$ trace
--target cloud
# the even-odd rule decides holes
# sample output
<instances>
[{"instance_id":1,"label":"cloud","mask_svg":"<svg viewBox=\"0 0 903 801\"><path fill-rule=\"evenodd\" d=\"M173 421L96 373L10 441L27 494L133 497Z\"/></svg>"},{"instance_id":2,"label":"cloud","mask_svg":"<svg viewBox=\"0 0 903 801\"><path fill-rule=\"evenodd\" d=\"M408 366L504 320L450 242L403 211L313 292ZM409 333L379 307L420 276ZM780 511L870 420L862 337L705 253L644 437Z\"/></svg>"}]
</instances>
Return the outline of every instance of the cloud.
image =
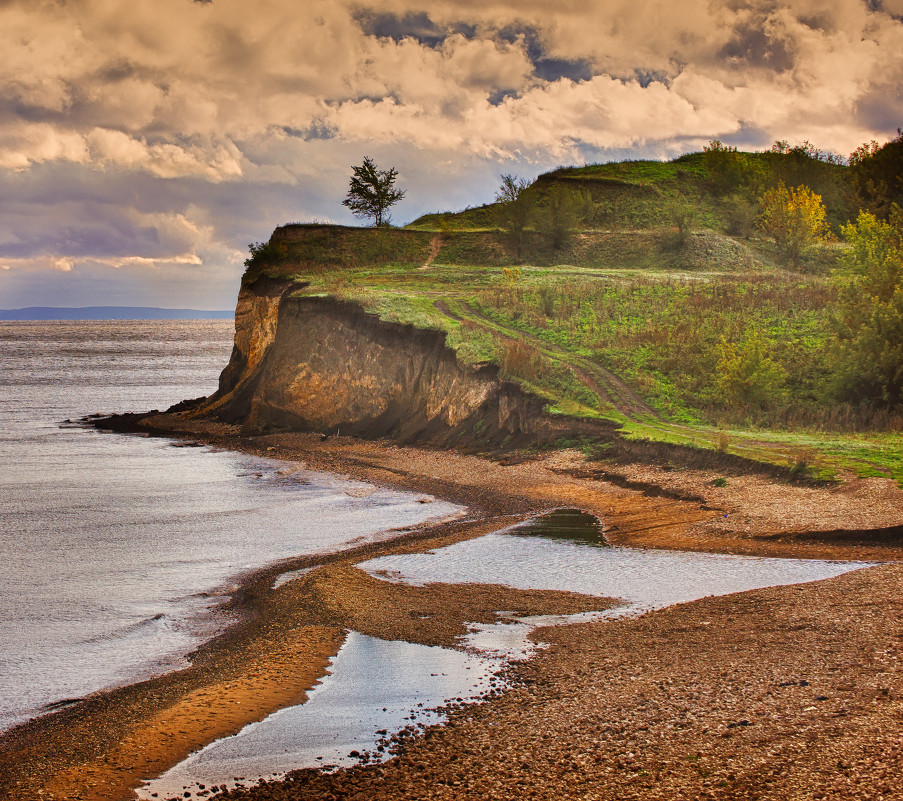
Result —
<instances>
[{"instance_id":1,"label":"cloud","mask_svg":"<svg viewBox=\"0 0 903 801\"><path fill-rule=\"evenodd\" d=\"M532 174L559 163L630 155L666 157L699 147L713 137L755 147L777 138L812 141L822 149L849 154L860 142L892 136L903 114L903 0L606 0L571 0L553 5L543 0L387 0L370 6L360 0L259 0L250 14L246 1L94 0L90 4L10 0L0 4L5 46L0 52L0 253L6 276L23 274L30 258L37 273L60 279L50 259L73 265L66 276L117 267L117 276L182 270L187 275L205 274L223 298L234 291L245 245L286 219L331 218L350 222L340 204L350 167L366 153L398 166L410 192L395 216L406 220L428 209L485 202L499 171Z\"/></svg>"},{"instance_id":2,"label":"cloud","mask_svg":"<svg viewBox=\"0 0 903 801\"><path fill-rule=\"evenodd\" d=\"M704 75L724 89L778 103L782 116L754 101L751 111L766 115L768 125L795 124L796 112L826 115L868 106L868 97L886 91L903 64L901 26L892 16L893 0L869 8L859 1L690 0L679 4L657 0L612 0L606 4L577 0L554 7L538 2L432 2L429 8L399 0L368 9L357 4L311 0L302 10L287 0L261 0L252 16L239 0L200 4L176 0L137 0L126 8L110 0L90 4L10 3L0 9L0 22L16 44L0 55L6 78L0 92L0 165L10 170L59 160L145 170L164 177L195 175L214 181L240 179L248 168L246 152L277 129L360 141L362 125L349 112L358 109L370 121L406 121L399 137L420 147L473 147L483 153L517 150L508 143L499 146L492 128L439 135L434 131L482 115L484 105L502 104L522 118L540 117L558 85L615 81L643 91L630 92L632 104L652 109L662 100L662 90L687 72ZM521 143L560 153L575 134L543 125L546 141ZM748 109L737 109L730 128L761 125ZM719 118L704 98L696 98L699 120ZM598 138L622 139L615 120ZM851 122L849 129L869 128L874 114ZM723 132L699 128L700 137ZM663 125L662 140L676 134ZM849 70L857 76L855 87L849 87ZM643 130L634 141L649 141ZM392 131L376 130L382 140Z\"/></svg>"}]
</instances>

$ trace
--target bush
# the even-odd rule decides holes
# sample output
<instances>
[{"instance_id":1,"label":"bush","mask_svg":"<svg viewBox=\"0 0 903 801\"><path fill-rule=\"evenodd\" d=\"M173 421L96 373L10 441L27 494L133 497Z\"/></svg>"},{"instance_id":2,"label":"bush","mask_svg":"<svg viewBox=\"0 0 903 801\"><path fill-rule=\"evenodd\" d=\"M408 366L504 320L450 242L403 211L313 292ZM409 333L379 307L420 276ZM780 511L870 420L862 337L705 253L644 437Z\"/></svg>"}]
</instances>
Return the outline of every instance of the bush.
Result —
<instances>
[{"instance_id":1,"label":"bush","mask_svg":"<svg viewBox=\"0 0 903 801\"><path fill-rule=\"evenodd\" d=\"M839 276L842 291L837 322L839 387L842 395L861 401L879 401L889 404L903 403L903 214L899 206L893 206L887 223L868 212L861 212L856 222L843 228L851 247L844 260L845 272Z\"/></svg>"},{"instance_id":2,"label":"bush","mask_svg":"<svg viewBox=\"0 0 903 801\"><path fill-rule=\"evenodd\" d=\"M780 395L787 374L769 355L773 349L773 345L764 333L757 329L748 329L739 346L722 339L718 368L718 383L730 401L744 405L753 405L763 407L773 402Z\"/></svg>"},{"instance_id":3,"label":"bush","mask_svg":"<svg viewBox=\"0 0 903 801\"><path fill-rule=\"evenodd\" d=\"M755 231L758 208L752 199L741 193L734 193L724 199L723 205L726 231L729 235L750 239Z\"/></svg>"},{"instance_id":4,"label":"bush","mask_svg":"<svg viewBox=\"0 0 903 801\"><path fill-rule=\"evenodd\" d=\"M826 210L821 198L804 185L789 190L782 182L775 188L767 191L760 197L761 212L757 226L775 241L780 258L789 266L798 269L805 254L814 244L825 240L828 232L826 221Z\"/></svg>"}]
</instances>

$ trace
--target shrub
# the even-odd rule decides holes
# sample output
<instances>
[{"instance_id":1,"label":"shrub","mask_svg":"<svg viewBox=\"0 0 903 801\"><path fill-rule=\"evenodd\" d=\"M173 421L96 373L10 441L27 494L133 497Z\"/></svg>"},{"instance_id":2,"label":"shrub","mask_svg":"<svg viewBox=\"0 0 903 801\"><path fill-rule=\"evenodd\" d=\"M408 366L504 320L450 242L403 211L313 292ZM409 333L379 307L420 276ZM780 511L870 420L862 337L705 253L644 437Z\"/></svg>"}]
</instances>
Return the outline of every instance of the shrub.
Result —
<instances>
[{"instance_id":1,"label":"shrub","mask_svg":"<svg viewBox=\"0 0 903 801\"><path fill-rule=\"evenodd\" d=\"M757 226L775 241L780 256L785 263L797 270L805 253L813 244L825 240L828 230L826 222L826 210L821 198L804 185L789 190L781 181L778 186L765 192L760 198L761 212Z\"/></svg>"},{"instance_id":2,"label":"shrub","mask_svg":"<svg viewBox=\"0 0 903 801\"><path fill-rule=\"evenodd\" d=\"M718 365L718 383L730 401L746 405L765 406L779 395L787 374L769 355L772 344L764 333L757 329L749 329L739 345L722 340Z\"/></svg>"},{"instance_id":3,"label":"shrub","mask_svg":"<svg viewBox=\"0 0 903 801\"><path fill-rule=\"evenodd\" d=\"M839 277L842 291L837 322L839 387L842 395L862 401L879 401L890 404L903 403L903 211L897 206L891 209L889 222L883 222L869 212L861 212L856 222L843 228L851 247L844 259L845 272Z\"/></svg>"},{"instance_id":4,"label":"shrub","mask_svg":"<svg viewBox=\"0 0 903 801\"><path fill-rule=\"evenodd\" d=\"M755 230L758 211L756 204L748 197L741 193L735 193L725 198L723 205L726 228L726 232L732 236L737 236L748 239L752 236Z\"/></svg>"}]
</instances>

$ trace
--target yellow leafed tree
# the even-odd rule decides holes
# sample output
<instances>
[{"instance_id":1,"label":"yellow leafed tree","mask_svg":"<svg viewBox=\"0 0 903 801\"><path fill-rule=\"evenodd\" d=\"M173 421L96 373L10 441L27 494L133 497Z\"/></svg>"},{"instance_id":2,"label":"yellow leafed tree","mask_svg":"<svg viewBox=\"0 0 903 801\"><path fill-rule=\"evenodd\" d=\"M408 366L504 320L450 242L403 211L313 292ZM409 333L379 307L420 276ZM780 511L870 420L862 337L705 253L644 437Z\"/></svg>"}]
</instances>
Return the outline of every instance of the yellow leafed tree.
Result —
<instances>
[{"instance_id":1,"label":"yellow leafed tree","mask_svg":"<svg viewBox=\"0 0 903 801\"><path fill-rule=\"evenodd\" d=\"M815 244L826 239L829 230L826 221L826 210L821 197L806 186L788 188L781 182L778 186L765 192L759 200L762 209L757 223L760 230L775 241L781 260L797 270L807 250Z\"/></svg>"}]
</instances>

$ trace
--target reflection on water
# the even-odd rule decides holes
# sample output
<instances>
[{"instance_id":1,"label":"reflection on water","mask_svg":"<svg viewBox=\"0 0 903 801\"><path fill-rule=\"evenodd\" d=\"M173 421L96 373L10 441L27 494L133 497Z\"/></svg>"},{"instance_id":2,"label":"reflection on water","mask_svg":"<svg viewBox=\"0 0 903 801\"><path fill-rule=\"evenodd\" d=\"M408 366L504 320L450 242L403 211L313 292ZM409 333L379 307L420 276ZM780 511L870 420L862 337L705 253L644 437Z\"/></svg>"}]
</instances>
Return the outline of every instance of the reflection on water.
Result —
<instances>
[{"instance_id":1,"label":"reflection on water","mask_svg":"<svg viewBox=\"0 0 903 801\"><path fill-rule=\"evenodd\" d=\"M522 589L562 590L623 599L624 603L610 610L573 615L518 617L499 609L499 623L472 625L461 643L466 652L376 640L353 632L336 659L333 673L312 694L308 703L282 711L200 751L145 788L141 797L148 798L150 792L183 794L183 785L228 783L236 775L252 781L298 768L354 763L351 753L373 751L384 737L400 730L413 718L424 722L436 720L427 710L452 698L473 698L486 690L491 675L508 661L526 658L542 645L529 638L537 627L620 617L707 596L829 578L867 565L809 560L777 559L604 547L599 520L576 510L561 510L529 523L426 553L380 557L359 566L380 578L422 585L430 583L498 583Z\"/></svg>"},{"instance_id":2,"label":"reflection on water","mask_svg":"<svg viewBox=\"0 0 903 801\"><path fill-rule=\"evenodd\" d=\"M155 674L182 664L183 657L222 623L207 612L228 594L240 574L282 558L326 551L456 510L443 502L421 504L415 495L396 493L274 461L203 447L174 447L170 440L111 434L60 422L94 412L165 408L171 403L213 391L231 348L232 325L227 321L82 322L0 323L0 443L5 469L0 470L0 720L0 730L44 711L47 705Z\"/></svg>"},{"instance_id":3,"label":"reflection on water","mask_svg":"<svg viewBox=\"0 0 903 801\"><path fill-rule=\"evenodd\" d=\"M389 758L382 744L392 734L408 726L435 723L443 718L434 709L451 701L474 700L489 691L493 674L501 667L501 662L454 650L395 641L385 641L351 631L332 664L331 671L313 691L305 704L281 710L262 722L249 725L237 735L216 742L199 751L155 781L148 782L139 792L141 798L180 796L197 785L235 785L235 777L246 777L249 783L260 777L269 778L300 767L345 766L358 762L358 754L369 750L372 759Z\"/></svg>"},{"instance_id":4,"label":"reflection on water","mask_svg":"<svg viewBox=\"0 0 903 801\"><path fill-rule=\"evenodd\" d=\"M602 523L595 515L575 509L558 509L507 529L506 533L513 536L538 537L545 539L563 541L598 547L610 547L610 543L606 540Z\"/></svg>"}]
</instances>

